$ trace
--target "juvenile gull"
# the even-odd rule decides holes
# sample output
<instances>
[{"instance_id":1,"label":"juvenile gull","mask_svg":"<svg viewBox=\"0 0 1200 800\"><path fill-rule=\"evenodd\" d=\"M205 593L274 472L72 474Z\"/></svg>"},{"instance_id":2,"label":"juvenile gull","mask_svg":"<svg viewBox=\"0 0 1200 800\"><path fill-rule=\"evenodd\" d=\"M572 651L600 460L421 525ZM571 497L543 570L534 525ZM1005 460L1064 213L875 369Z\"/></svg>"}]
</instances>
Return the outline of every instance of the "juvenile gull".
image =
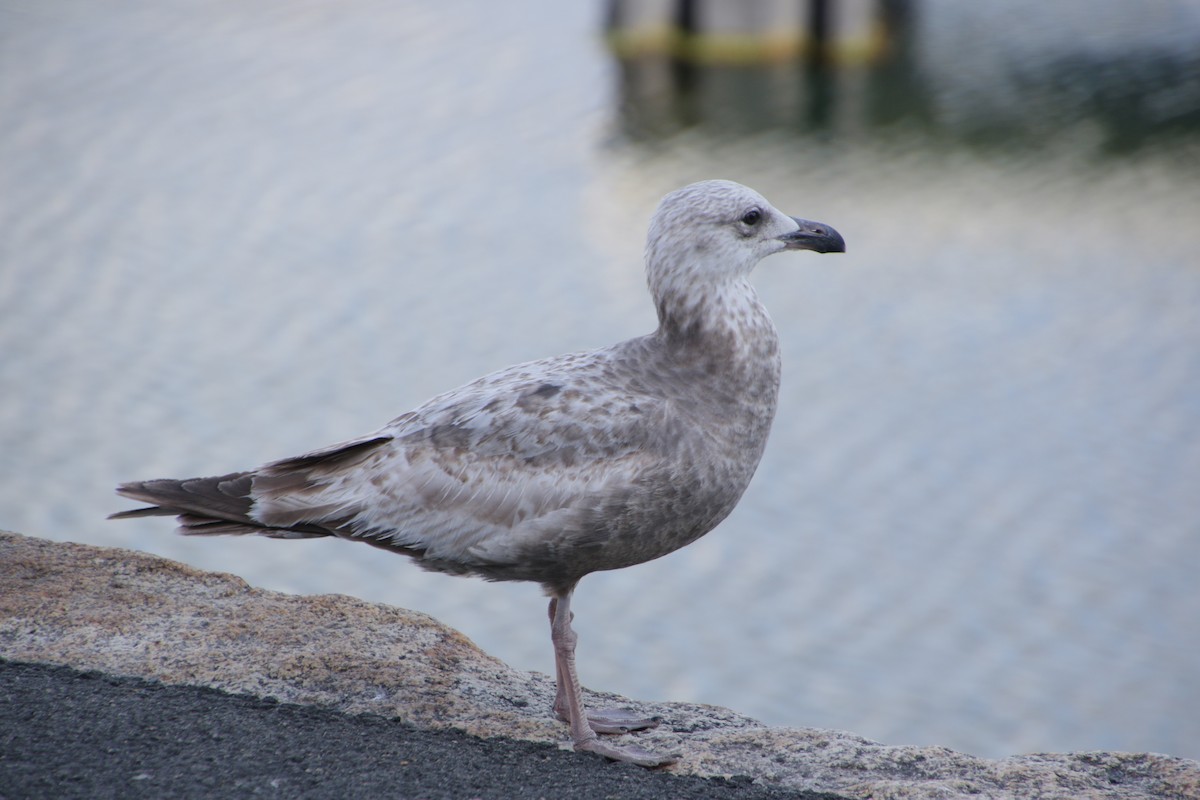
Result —
<instances>
[{"instance_id":1,"label":"juvenile gull","mask_svg":"<svg viewBox=\"0 0 1200 800\"><path fill-rule=\"evenodd\" d=\"M575 749L651 767L671 762L640 747L613 745L596 735L646 729L658 723L619 710L585 711L575 664L570 596L583 575L647 562L689 544L724 520L740 498L760 460L777 404L781 365L777 332L747 278L761 258L786 250L845 252L843 238L829 226L783 215L753 190L729 181L706 181L684 187L663 198L651 221L645 252L647 279L660 319L657 331L613 346L515 365L438 396L372 434L247 471L206 478L123 483L117 493L153 505L112 516L177 515L182 534L256 534L285 539L332 536L359 541L409 556L426 570L541 583L547 593L557 676L556 715L569 723Z\"/></svg>"}]
</instances>

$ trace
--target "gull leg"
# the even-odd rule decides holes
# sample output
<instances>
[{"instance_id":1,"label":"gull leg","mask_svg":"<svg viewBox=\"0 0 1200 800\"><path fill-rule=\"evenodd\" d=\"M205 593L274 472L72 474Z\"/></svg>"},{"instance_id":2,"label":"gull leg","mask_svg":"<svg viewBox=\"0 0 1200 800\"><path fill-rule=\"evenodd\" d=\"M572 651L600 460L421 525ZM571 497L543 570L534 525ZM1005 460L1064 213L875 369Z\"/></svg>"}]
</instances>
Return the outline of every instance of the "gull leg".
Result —
<instances>
[{"instance_id":1,"label":"gull leg","mask_svg":"<svg viewBox=\"0 0 1200 800\"><path fill-rule=\"evenodd\" d=\"M600 709L585 710L586 719L594 732L608 734L621 734L656 728L661 722L661 718L641 716L629 709L607 707ZM557 645L555 649L556 675L556 696L553 708L557 717L561 720L570 723L571 717L568 696L568 688L571 684L571 679L566 670L567 659L561 658ZM558 598L551 598L548 611L553 633L553 626L558 602ZM572 645L570 659L570 663L574 663L574 649ZM567 623L568 627L574 616L573 612L568 615ZM577 638L572 629L571 636Z\"/></svg>"},{"instance_id":2,"label":"gull leg","mask_svg":"<svg viewBox=\"0 0 1200 800\"><path fill-rule=\"evenodd\" d=\"M551 637L555 652L557 687L555 706L555 713L569 723L575 750L593 752L611 759L649 767L656 767L671 763L674 759L657 755L638 747L622 747L602 742L597 735L596 726L591 723L584 706L581 687L578 680L574 658L577 635L571 627L570 597L572 589L550 600ZM629 716L632 723L646 723L635 727L617 726L605 732L623 732L658 725L656 720L636 720Z\"/></svg>"},{"instance_id":3,"label":"gull leg","mask_svg":"<svg viewBox=\"0 0 1200 800\"><path fill-rule=\"evenodd\" d=\"M567 695L567 685L568 681L564 673L564 660L559 653L559 647L555 641L556 694L553 709L557 717L561 720L569 723L571 718ZM558 597L552 597L549 602L548 612L551 626L552 641L554 641L554 626L558 601ZM571 614L567 624L573 618L573 614Z\"/></svg>"}]
</instances>

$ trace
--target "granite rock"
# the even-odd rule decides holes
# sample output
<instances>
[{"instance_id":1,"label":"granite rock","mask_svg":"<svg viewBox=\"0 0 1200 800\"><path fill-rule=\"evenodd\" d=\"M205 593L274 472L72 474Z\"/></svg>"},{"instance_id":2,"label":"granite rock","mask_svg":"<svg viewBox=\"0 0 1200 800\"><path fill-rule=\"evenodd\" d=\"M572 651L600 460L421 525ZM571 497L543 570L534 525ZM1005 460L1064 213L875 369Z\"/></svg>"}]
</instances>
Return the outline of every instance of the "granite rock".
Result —
<instances>
[{"instance_id":1,"label":"granite rock","mask_svg":"<svg viewBox=\"0 0 1200 800\"><path fill-rule=\"evenodd\" d=\"M57 664L178 684L200 685L291 702L395 717L429 728L457 728L482 737L500 736L566 744L567 729L551 715L554 681L543 674L515 670L483 652L460 633L423 614L339 595L295 596L253 588L235 576L206 572L136 551L54 542L0 532L0 658ZM856 798L1172 798L1200 800L1200 762L1162 755L1100 752L1026 755L991 761L937 747L890 746L831 730L769 727L726 709L695 704L636 702L611 694L588 692L589 704L629 706L664 719L659 729L635 735L643 746L681 756L669 771L710 776L747 775L759 782Z\"/></svg>"}]
</instances>

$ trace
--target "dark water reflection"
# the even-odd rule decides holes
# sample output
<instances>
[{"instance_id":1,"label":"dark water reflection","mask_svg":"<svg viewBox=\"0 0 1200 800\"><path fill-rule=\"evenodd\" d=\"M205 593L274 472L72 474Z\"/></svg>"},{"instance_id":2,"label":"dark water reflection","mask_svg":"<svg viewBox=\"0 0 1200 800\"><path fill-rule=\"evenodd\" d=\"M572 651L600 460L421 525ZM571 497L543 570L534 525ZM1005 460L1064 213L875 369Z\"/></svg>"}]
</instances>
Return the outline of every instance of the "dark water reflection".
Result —
<instances>
[{"instance_id":1,"label":"dark water reflection","mask_svg":"<svg viewBox=\"0 0 1200 800\"><path fill-rule=\"evenodd\" d=\"M936 24L919 25L920 3L904 3L889 16L889 49L871 64L845 65L822 59L758 66L718 66L662 56L618 59L618 102L621 134L635 141L659 140L696 127L716 136L777 129L803 136L834 137L840 136L885 137L895 128L923 136L931 147L963 146L999 149L1037 147L1082 125L1093 129L1101 153L1117 156L1155 145L1165 138L1195 136L1200 130L1200 37L1190 31L1190 47L1159 39L1097 53L1067 37L1031 54L986 40L988 70L977 80L959 80L955 75L976 56L969 40L948 54L931 53L926 38L955 36ZM1020 30L1000 34L1021 37Z\"/></svg>"}]
</instances>

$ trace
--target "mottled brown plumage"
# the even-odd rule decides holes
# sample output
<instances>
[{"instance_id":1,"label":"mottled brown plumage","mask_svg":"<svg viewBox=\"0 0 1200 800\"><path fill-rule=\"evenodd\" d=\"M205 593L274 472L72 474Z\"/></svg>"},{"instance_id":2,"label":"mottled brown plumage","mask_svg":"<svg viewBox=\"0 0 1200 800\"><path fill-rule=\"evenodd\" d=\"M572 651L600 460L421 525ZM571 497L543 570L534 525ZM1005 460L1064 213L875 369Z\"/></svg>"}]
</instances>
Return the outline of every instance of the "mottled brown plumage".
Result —
<instances>
[{"instance_id":1,"label":"mottled brown plumage","mask_svg":"<svg viewBox=\"0 0 1200 800\"><path fill-rule=\"evenodd\" d=\"M844 251L841 236L826 226L786 217L748 188L727 181L708 181L683 188L665 197L651 222L645 266L660 323L656 332L603 349L539 360L501 370L433 399L365 437L223 477L126 483L117 492L153 506L113 516L177 515L184 534L257 534L280 538L333 536L365 542L410 556L426 570L541 583L550 595L559 689L556 711L571 723L576 747L650 766L665 760L644 751L602 743L593 733L636 729L653 723L621 717L585 719L574 663L569 601L575 585L587 573L639 564L672 552L711 530L734 509L761 458L776 406L781 373L777 331L747 279L759 259L786 249Z\"/></svg>"}]
</instances>

